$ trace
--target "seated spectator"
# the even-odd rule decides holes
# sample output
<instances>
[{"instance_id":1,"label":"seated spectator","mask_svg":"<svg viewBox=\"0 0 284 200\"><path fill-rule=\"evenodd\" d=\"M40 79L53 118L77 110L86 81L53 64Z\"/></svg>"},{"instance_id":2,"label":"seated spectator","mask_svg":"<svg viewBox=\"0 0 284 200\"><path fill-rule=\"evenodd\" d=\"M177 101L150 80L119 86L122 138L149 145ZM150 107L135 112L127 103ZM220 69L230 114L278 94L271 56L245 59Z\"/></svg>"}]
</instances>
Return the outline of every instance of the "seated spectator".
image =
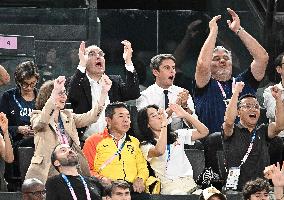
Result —
<instances>
[{"instance_id":1,"label":"seated spectator","mask_svg":"<svg viewBox=\"0 0 284 200\"><path fill-rule=\"evenodd\" d=\"M1 130L0 139L0 192L3 191L7 191L6 180L5 182L4 176L5 162L9 163L13 162L14 158L14 156L10 138L8 131L8 119L7 119L5 114L1 112L0 113L0 126ZM2 135L3 133L3 137Z\"/></svg>"},{"instance_id":2,"label":"seated spectator","mask_svg":"<svg viewBox=\"0 0 284 200\"><path fill-rule=\"evenodd\" d=\"M45 185L39 180L35 178L30 178L32 179L27 179L23 182L21 191L22 191L23 196L23 200L45 200L46 194Z\"/></svg>"},{"instance_id":3,"label":"seated spectator","mask_svg":"<svg viewBox=\"0 0 284 200\"><path fill-rule=\"evenodd\" d=\"M144 194L145 188L145 182L149 175L146 162L139 147L139 141L134 137L126 134L130 127L130 115L126 104L119 102L108 104L105 110L106 119L108 128L102 133L93 135L86 140L83 151L88 161L91 172L91 174L101 179L104 183L109 184L114 180L123 179L131 184L133 191L131 195L133 199L147 199L148 195ZM140 195L139 193L144 193Z\"/></svg>"},{"instance_id":4,"label":"seated spectator","mask_svg":"<svg viewBox=\"0 0 284 200\"><path fill-rule=\"evenodd\" d=\"M282 167L280 171L280 165L278 162L276 165L274 164L266 167L264 171L265 178L270 179L271 179L274 187L274 195L276 200L283 200L284 198L283 192L284 182L284 166L282 163Z\"/></svg>"},{"instance_id":5,"label":"seated spectator","mask_svg":"<svg viewBox=\"0 0 284 200\"><path fill-rule=\"evenodd\" d=\"M203 190L201 195L200 196L199 200L226 200L226 197L218 190L214 187L211 187L207 188Z\"/></svg>"},{"instance_id":6,"label":"seated spectator","mask_svg":"<svg viewBox=\"0 0 284 200\"><path fill-rule=\"evenodd\" d=\"M266 109L266 115L270 122L276 121L275 120L275 109L276 103L272 95L271 90L271 88L274 86L269 86L269 87L265 89L263 95L264 101L263 105ZM284 85L284 51L283 53L277 56L274 62L274 65L276 69L276 71L278 75L276 76L280 76L281 80L281 82L275 85L279 88L279 89L284 90L283 83ZM272 160L275 160L273 164L276 163L275 161L282 162L284 159L282 153L283 155L283 140L282 142L280 139L280 145L276 145L276 144L270 146L270 148L275 149L274 157L276 157L277 158ZM284 141L284 131L282 131L279 133L279 137L281 137ZM282 94L281 98L283 101L284 97L284 94Z\"/></svg>"},{"instance_id":7,"label":"seated spectator","mask_svg":"<svg viewBox=\"0 0 284 200\"><path fill-rule=\"evenodd\" d=\"M104 75L102 79L102 92L99 100L89 112L82 114L74 114L69 110L64 108L67 97L64 85L65 81L65 76L60 76L54 81L48 81L44 83L40 89L36 102L36 109L31 116L31 121L32 127L35 132L35 152L26 175L26 179L35 177L45 183L48 176L52 176L59 173L51 166L50 158L53 148L58 144L68 144L75 150L79 157L80 168L85 176L90 174L87 162L80 148L79 137L76 128L85 126L95 122L99 117L103 107L107 93L111 86L111 81Z\"/></svg>"},{"instance_id":8,"label":"seated spectator","mask_svg":"<svg viewBox=\"0 0 284 200\"><path fill-rule=\"evenodd\" d=\"M269 157L268 148L271 138L275 137L278 133L284 129L284 105L281 99L281 95L282 91L276 86L271 88L272 94L276 102L276 117L275 121L268 124L263 124L257 127L257 123L260 115L260 107L255 95L244 95L238 100L239 95L244 87L244 82L237 82L234 88L232 97L226 110L222 133L224 141L224 150L227 166L230 172L231 170L235 176L229 176L232 178L230 182L232 188L241 191L244 185L247 181L255 179L258 177L263 177L263 171L265 167L269 165ZM235 121L238 114L240 121L235 125ZM226 186L228 185L228 180Z\"/></svg>"},{"instance_id":9,"label":"seated spectator","mask_svg":"<svg viewBox=\"0 0 284 200\"><path fill-rule=\"evenodd\" d=\"M130 185L126 182L122 180L116 180L118 181L113 181L110 186L105 189L106 200L131 200L130 189Z\"/></svg>"},{"instance_id":10,"label":"seated spectator","mask_svg":"<svg viewBox=\"0 0 284 200\"><path fill-rule=\"evenodd\" d=\"M243 193L243 199L246 200L255 200L259 199L264 200L269 200L269 189L270 185L268 181L264 179L260 178L257 178L257 179L249 181L244 185L242 193Z\"/></svg>"},{"instance_id":11,"label":"seated spectator","mask_svg":"<svg viewBox=\"0 0 284 200\"><path fill-rule=\"evenodd\" d=\"M4 85L9 83L10 79L10 75L8 73L2 65L0 65L0 85Z\"/></svg>"},{"instance_id":12,"label":"seated spectator","mask_svg":"<svg viewBox=\"0 0 284 200\"><path fill-rule=\"evenodd\" d=\"M170 104L169 108L178 117L184 119L192 124L197 129L179 129L172 133L167 133L167 120L164 112L155 105L149 105L142 109L138 113L138 126L143 136L143 140L141 143L141 148L145 158L148 160L157 177L161 180L161 194L188 194L193 192L197 186L193 179L193 174L192 167L184 151L184 144L192 144L192 142L208 135L208 130L205 125L195 118L181 107L180 105L174 104Z\"/></svg>"},{"instance_id":13,"label":"seated spectator","mask_svg":"<svg viewBox=\"0 0 284 200\"><path fill-rule=\"evenodd\" d=\"M80 199L95 200L100 200L102 197L103 187L98 179L94 177L93 178L82 176L78 171L77 167L79 163L79 159L78 156L72 148L67 144L58 144L54 149L51 155L51 163L60 174L49 178L46 183L47 196L47 200L67 200L74 199L82 200Z\"/></svg>"}]
</instances>

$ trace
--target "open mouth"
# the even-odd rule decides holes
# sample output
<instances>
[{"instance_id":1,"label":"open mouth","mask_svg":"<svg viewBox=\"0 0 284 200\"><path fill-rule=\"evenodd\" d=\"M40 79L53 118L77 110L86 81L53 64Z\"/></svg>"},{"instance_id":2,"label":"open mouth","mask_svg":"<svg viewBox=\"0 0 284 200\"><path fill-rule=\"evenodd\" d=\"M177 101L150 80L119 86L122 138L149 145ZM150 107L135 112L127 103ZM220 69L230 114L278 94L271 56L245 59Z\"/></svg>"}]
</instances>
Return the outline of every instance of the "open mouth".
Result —
<instances>
[{"instance_id":1,"label":"open mouth","mask_svg":"<svg viewBox=\"0 0 284 200\"><path fill-rule=\"evenodd\" d=\"M173 80L174 78L173 74L172 76L169 76L168 79Z\"/></svg>"},{"instance_id":2,"label":"open mouth","mask_svg":"<svg viewBox=\"0 0 284 200\"><path fill-rule=\"evenodd\" d=\"M256 114L249 114L249 117L253 119L256 119Z\"/></svg>"},{"instance_id":3,"label":"open mouth","mask_svg":"<svg viewBox=\"0 0 284 200\"><path fill-rule=\"evenodd\" d=\"M101 68L102 67L102 63L100 62L96 62L96 67L100 67Z\"/></svg>"}]
</instances>

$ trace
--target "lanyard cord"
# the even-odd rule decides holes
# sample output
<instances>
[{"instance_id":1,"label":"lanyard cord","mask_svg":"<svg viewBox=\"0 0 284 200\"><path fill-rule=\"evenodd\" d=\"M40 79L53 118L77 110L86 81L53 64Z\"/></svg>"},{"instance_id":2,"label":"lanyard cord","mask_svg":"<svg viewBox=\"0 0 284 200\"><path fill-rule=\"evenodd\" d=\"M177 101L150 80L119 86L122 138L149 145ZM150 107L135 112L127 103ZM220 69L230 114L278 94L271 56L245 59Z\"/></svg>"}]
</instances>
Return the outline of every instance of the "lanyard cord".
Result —
<instances>
[{"instance_id":1,"label":"lanyard cord","mask_svg":"<svg viewBox=\"0 0 284 200\"><path fill-rule=\"evenodd\" d=\"M72 186L70 182L65 174L61 174L61 175L68 187L70 191L73 198L73 200L77 200L77 197ZM81 175L79 175L80 179L84 186L87 198L87 200L91 200L90 193L89 189L85 180Z\"/></svg>"},{"instance_id":2,"label":"lanyard cord","mask_svg":"<svg viewBox=\"0 0 284 200\"><path fill-rule=\"evenodd\" d=\"M253 132L253 134L251 138L251 141L248 148L246 153L241 161L241 163L239 167L241 167L246 161L253 147L253 144L255 140L256 136L256 129L254 129Z\"/></svg>"},{"instance_id":3,"label":"lanyard cord","mask_svg":"<svg viewBox=\"0 0 284 200\"><path fill-rule=\"evenodd\" d=\"M223 99L225 103L227 106L227 103L225 101L229 100L227 98L227 96L223 87L220 82L216 80L220 90L221 90L221 93L223 97ZM235 84L235 78L233 76L232 88L232 92L233 90L233 88Z\"/></svg>"}]
</instances>

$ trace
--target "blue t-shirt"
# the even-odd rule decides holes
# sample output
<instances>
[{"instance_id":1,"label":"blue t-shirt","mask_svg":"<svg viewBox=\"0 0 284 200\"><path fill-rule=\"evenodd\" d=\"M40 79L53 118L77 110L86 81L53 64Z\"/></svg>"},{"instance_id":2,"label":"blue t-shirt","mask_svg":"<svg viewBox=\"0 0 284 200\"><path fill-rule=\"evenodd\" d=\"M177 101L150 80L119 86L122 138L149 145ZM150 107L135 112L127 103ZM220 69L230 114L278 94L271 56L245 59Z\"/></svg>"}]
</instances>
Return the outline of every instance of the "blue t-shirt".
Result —
<instances>
[{"instance_id":1,"label":"blue t-shirt","mask_svg":"<svg viewBox=\"0 0 284 200\"><path fill-rule=\"evenodd\" d=\"M195 87L194 96L193 101L194 99L195 109L196 113L200 121L206 125L209 130L209 133L219 132L221 131L221 127L224 121L224 117L226 108L223 95L217 81L211 78L207 85L202 88ZM247 94L255 94L259 84L259 81L256 80L250 70L246 70L246 71L240 74L235 78L235 82L239 82L241 81L245 83L244 88L240 96ZM226 94L226 99L230 99L232 95L232 87L233 79L224 82L220 82Z\"/></svg>"}]
</instances>

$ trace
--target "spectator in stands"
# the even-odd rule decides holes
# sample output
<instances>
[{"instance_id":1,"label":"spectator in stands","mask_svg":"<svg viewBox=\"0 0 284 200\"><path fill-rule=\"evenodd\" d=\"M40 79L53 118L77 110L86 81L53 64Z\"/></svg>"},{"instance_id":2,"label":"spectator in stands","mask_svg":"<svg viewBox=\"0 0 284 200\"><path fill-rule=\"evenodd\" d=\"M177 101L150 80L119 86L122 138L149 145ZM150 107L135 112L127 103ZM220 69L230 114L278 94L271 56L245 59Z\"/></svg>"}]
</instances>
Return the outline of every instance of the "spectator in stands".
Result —
<instances>
[{"instance_id":1,"label":"spectator in stands","mask_svg":"<svg viewBox=\"0 0 284 200\"><path fill-rule=\"evenodd\" d=\"M200 194L199 200L226 200L226 197L218 190L214 187L210 186L212 187L207 188L203 190L201 196Z\"/></svg>"},{"instance_id":2,"label":"spectator in stands","mask_svg":"<svg viewBox=\"0 0 284 200\"><path fill-rule=\"evenodd\" d=\"M20 173L18 159L18 147L34 147L34 131L30 125L30 115L35 107L35 101L37 94L36 86L39 79L39 74L38 69L36 65L33 61L26 61L19 64L15 69L14 76L16 87L8 90L3 93L0 104L0 112L5 113L8 119L9 123L8 129L12 139L12 143L14 151L15 159L13 164L6 164L5 172L7 180L9 184L9 188L12 188L16 186L14 183L13 177L21 177Z\"/></svg>"},{"instance_id":3,"label":"spectator in stands","mask_svg":"<svg viewBox=\"0 0 284 200\"><path fill-rule=\"evenodd\" d=\"M0 191L7 191L6 182L4 178L4 176L5 162L10 163L12 163L14 159L14 156L10 138L8 131L8 119L7 119L5 114L1 112L0 113L0 126L1 130L0 139Z\"/></svg>"},{"instance_id":4,"label":"spectator in stands","mask_svg":"<svg viewBox=\"0 0 284 200\"><path fill-rule=\"evenodd\" d=\"M131 200L130 190L130 186L126 181L120 180L116 180L118 181L113 181L110 186L105 189L106 200Z\"/></svg>"},{"instance_id":5,"label":"spectator in stands","mask_svg":"<svg viewBox=\"0 0 284 200\"><path fill-rule=\"evenodd\" d=\"M47 200L56 200L54 199L63 200L78 199L97 200L102 199L103 187L98 179L94 177L89 177L83 176L78 172L77 165L79 164L79 160L78 156L72 148L67 144L58 144L54 149L51 155L51 163L60 174L49 178L46 183L47 196Z\"/></svg>"},{"instance_id":6,"label":"spectator in stands","mask_svg":"<svg viewBox=\"0 0 284 200\"><path fill-rule=\"evenodd\" d=\"M0 66L0 85L4 85L9 83L10 79L10 76L6 70L1 64Z\"/></svg>"},{"instance_id":7,"label":"spectator in stands","mask_svg":"<svg viewBox=\"0 0 284 200\"><path fill-rule=\"evenodd\" d=\"M167 120L165 114L162 109L159 110L157 105L149 105L142 109L138 113L138 126L143 136L143 140L141 143L141 149L145 158L148 160L157 177L161 180L161 194L188 194L193 192L197 186L193 179L193 174L192 167L184 151L184 144L191 144L196 140L204 137L208 135L208 129L197 119L187 112L179 105L175 104L172 104L168 107L179 117L191 123L196 129L177 129L174 134L167 132Z\"/></svg>"},{"instance_id":8,"label":"spectator in stands","mask_svg":"<svg viewBox=\"0 0 284 200\"><path fill-rule=\"evenodd\" d=\"M198 115L200 121L204 123L209 128L209 135L203 143L204 144L206 167L212 167L213 171L218 172L218 166L216 162L216 151L221 149L222 146L220 134L222 124L224 120L225 109L228 102L232 95L232 87L236 81L242 81L246 84L241 95L250 93L255 94L261 80L263 79L268 60L268 55L265 49L247 32L241 26L239 16L232 10L228 8L228 13L232 16L232 21L227 20L228 26L241 40L253 57L253 61L248 69L236 77L232 77L232 61L231 52L220 46L215 47L218 33L218 26L217 22L221 17L221 15L213 17L209 24L210 32L200 52L197 62L195 75L196 85L194 95L194 101L197 117ZM219 134L211 134L217 132Z\"/></svg>"},{"instance_id":9,"label":"spectator in stands","mask_svg":"<svg viewBox=\"0 0 284 200\"><path fill-rule=\"evenodd\" d=\"M237 190L241 191L244 185L248 180L252 180L258 177L263 177L263 171L265 167L269 165L269 159L268 148L271 138L275 137L278 133L284 129L284 105L281 99L282 92L276 85L271 89L272 95L275 99L276 103L276 116L275 121L268 124L262 124L258 127L257 123L260 115L260 106L255 96L251 94L244 95L238 100L240 94L244 87L244 82L237 82L234 88L232 97L227 107L223 125L223 129L222 132L224 140L224 150L227 166L230 172L232 170L239 174L237 186ZM240 116L240 122L235 123L236 116Z\"/></svg>"},{"instance_id":10,"label":"spectator in stands","mask_svg":"<svg viewBox=\"0 0 284 200\"><path fill-rule=\"evenodd\" d=\"M283 192L284 182L284 168L283 163L280 171L280 165L278 162L275 166L275 164L265 167L264 174L266 179L271 179L274 187L274 195L276 200L283 200L284 198Z\"/></svg>"},{"instance_id":11,"label":"spectator in stands","mask_svg":"<svg viewBox=\"0 0 284 200\"><path fill-rule=\"evenodd\" d=\"M85 44L86 43L82 42L79 49L79 57L80 61L77 69L71 81L68 96L68 100L71 104L71 106L75 113L83 113L89 111L96 103L101 90L101 78L105 71L105 62L104 53L98 46L94 45L85 48ZM109 77L113 83L105 103L107 106L110 102L121 101L125 101L134 99L138 98L140 93L139 88L139 83L137 75L132 62L132 52L133 52L130 41L125 40L121 42L124 46L123 58L125 62L126 74L125 78L126 82L123 81L120 75L110 75ZM96 123L88 127L84 135L82 135L85 130L80 129L79 134L81 136L83 136L79 138L83 141L92 134L102 132L106 126L104 111Z\"/></svg>"},{"instance_id":12,"label":"spectator in stands","mask_svg":"<svg viewBox=\"0 0 284 200\"><path fill-rule=\"evenodd\" d=\"M32 179L28 179L23 182L22 187L23 200L45 200L46 194L45 186L41 181L36 178L30 178Z\"/></svg>"},{"instance_id":13,"label":"spectator in stands","mask_svg":"<svg viewBox=\"0 0 284 200\"><path fill-rule=\"evenodd\" d=\"M150 66L152 70L152 72L155 77L155 84L151 85L145 90L141 92L141 96L137 100L136 105L138 110L139 110L149 105L155 104L161 108L165 109L169 117L172 114L168 108L168 103L176 103L180 105L189 113L195 115L194 105L191 97L188 91L184 89L177 86L173 85L174 78L176 73L175 68L175 58L170 54L161 54L154 56L151 60ZM183 121L174 114L173 113L171 125L171 130L174 131L178 129L183 127Z\"/></svg>"},{"instance_id":14,"label":"spectator in stands","mask_svg":"<svg viewBox=\"0 0 284 200\"><path fill-rule=\"evenodd\" d=\"M276 121L275 120L275 108L276 104L275 100L272 95L271 90L271 88L274 86L269 86L269 87L265 89L263 95L264 99L264 103L263 104L266 109L266 115L270 122ZM281 82L275 85L279 88L279 89L284 90L284 86L283 88L284 82L284 51L282 54L278 55L274 62L274 65L276 69L276 71L281 77ZM282 151L279 150L279 147L275 152L275 154L280 156L281 157L276 160L280 163L283 159L283 141L280 142L281 143ZM283 140L284 138L284 131L282 131L279 135L282 139ZM281 97L282 101L284 98L284 92ZM276 146L274 145L269 148L273 148Z\"/></svg>"},{"instance_id":15,"label":"spectator in stands","mask_svg":"<svg viewBox=\"0 0 284 200\"><path fill-rule=\"evenodd\" d=\"M90 175L87 162L84 157L81 150L78 135L76 128L85 126L95 122L100 115L108 92L111 86L111 81L105 76L102 77L102 91L98 101L89 112L82 114L74 114L69 110L64 108L67 97L64 85L65 81L65 76L60 76L54 81L48 81L41 86L36 102L36 109L31 116L31 122L32 126L35 131L35 152L26 175L26 179L35 177L45 183L47 178L58 173L51 165L50 158L53 148L58 144L69 144L78 154L80 161L80 165L83 175Z\"/></svg>"},{"instance_id":16,"label":"spectator in stands","mask_svg":"<svg viewBox=\"0 0 284 200\"><path fill-rule=\"evenodd\" d=\"M9 133L11 134L13 142L13 146L15 150L20 146L27 146L32 147L34 146L33 139L34 132L31 128L30 123L30 116L35 106L35 100L37 96L37 92L35 88L37 83L39 79L39 75L37 67L32 61L27 61L19 64L16 68L14 75L15 80L17 87L8 90L4 92L0 104L0 110L5 113L9 121Z\"/></svg>"},{"instance_id":17,"label":"spectator in stands","mask_svg":"<svg viewBox=\"0 0 284 200\"><path fill-rule=\"evenodd\" d=\"M246 200L259 200L257 199L265 200L269 200L269 189L270 185L268 181L264 179L260 178L257 178L257 179L246 182L246 184L244 185L242 193L243 193L243 199Z\"/></svg>"},{"instance_id":18,"label":"spectator in stands","mask_svg":"<svg viewBox=\"0 0 284 200\"><path fill-rule=\"evenodd\" d=\"M147 168L147 164L139 147L139 141L135 137L131 136L126 133L130 127L130 115L126 105L121 102L116 102L108 105L105 110L107 124L107 128L102 133L93 135L86 140L83 150L84 154L87 158L92 175L97 177L107 184L109 184L115 180L122 179L130 183L133 189L132 197L133 199L147 199L146 194L138 194L144 192L146 179L148 178L149 173Z\"/></svg>"}]
</instances>

